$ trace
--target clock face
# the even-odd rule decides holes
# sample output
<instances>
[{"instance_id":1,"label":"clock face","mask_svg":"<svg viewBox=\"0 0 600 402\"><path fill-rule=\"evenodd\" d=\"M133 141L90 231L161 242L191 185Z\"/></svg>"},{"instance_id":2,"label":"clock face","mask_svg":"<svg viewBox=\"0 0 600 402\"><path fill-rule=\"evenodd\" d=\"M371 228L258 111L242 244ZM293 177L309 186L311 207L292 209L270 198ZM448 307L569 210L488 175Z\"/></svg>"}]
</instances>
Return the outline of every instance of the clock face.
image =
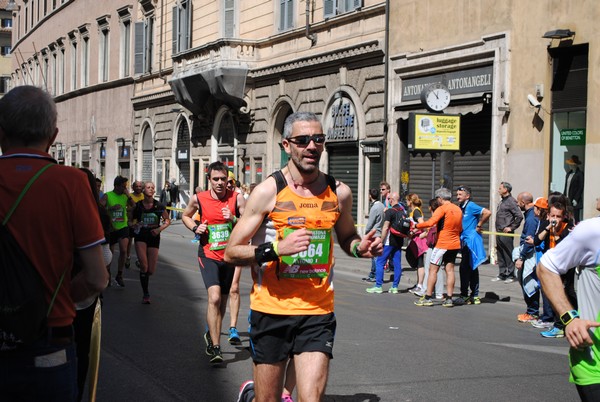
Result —
<instances>
[{"instance_id":1,"label":"clock face","mask_svg":"<svg viewBox=\"0 0 600 402\"><path fill-rule=\"evenodd\" d=\"M441 83L437 83L432 85L422 91L421 99L427 108L431 110L436 112L440 112L447 108L450 103L451 98L449 90Z\"/></svg>"}]
</instances>

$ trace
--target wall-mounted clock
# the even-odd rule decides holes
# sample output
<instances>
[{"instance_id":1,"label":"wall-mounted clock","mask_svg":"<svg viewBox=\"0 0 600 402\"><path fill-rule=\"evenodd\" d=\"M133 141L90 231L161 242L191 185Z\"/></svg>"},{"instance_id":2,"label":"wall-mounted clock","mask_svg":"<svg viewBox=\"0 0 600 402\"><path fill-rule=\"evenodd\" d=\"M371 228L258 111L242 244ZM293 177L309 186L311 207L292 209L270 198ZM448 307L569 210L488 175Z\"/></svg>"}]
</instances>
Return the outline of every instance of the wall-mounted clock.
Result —
<instances>
[{"instance_id":1,"label":"wall-mounted clock","mask_svg":"<svg viewBox=\"0 0 600 402\"><path fill-rule=\"evenodd\" d=\"M441 112L449 106L451 98L451 94L446 86L440 83L436 83L429 86L423 89L421 93L421 101L425 107L431 111L436 112Z\"/></svg>"}]
</instances>

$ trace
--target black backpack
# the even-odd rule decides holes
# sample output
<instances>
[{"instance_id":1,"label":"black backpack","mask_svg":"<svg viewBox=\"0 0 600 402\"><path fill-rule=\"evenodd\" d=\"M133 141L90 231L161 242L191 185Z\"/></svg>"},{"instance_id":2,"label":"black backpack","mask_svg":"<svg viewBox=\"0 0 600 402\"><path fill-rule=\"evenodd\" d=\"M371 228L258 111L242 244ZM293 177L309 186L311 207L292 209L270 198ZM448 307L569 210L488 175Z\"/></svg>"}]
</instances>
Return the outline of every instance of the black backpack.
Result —
<instances>
[{"instance_id":1,"label":"black backpack","mask_svg":"<svg viewBox=\"0 0 600 402\"><path fill-rule=\"evenodd\" d=\"M394 235L398 237L404 238L408 237L413 223L406 213L406 211L402 208L392 208L395 212L391 215L390 222L390 232Z\"/></svg>"},{"instance_id":2,"label":"black backpack","mask_svg":"<svg viewBox=\"0 0 600 402\"><path fill-rule=\"evenodd\" d=\"M44 287L40 275L18 243L6 226L11 216L35 180L48 168L54 164L48 164L38 171L28 182L4 218L0 227L0 350L8 350L16 348L20 344L30 344L45 335L47 326L47 316L50 312L56 296L64 278L66 271L62 275L52 298L50 305L46 302Z\"/></svg>"}]
</instances>

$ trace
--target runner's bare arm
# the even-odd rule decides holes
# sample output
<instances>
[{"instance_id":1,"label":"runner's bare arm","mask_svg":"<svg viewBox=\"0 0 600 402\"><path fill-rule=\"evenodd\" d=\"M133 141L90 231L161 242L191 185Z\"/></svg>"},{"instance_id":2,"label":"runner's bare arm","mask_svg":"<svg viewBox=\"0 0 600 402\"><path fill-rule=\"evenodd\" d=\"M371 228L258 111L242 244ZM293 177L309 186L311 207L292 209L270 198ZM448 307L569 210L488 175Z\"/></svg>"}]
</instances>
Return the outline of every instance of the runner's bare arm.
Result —
<instances>
[{"instance_id":1,"label":"runner's bare arm","mask_svg":"<svg viewBox=\"0 0 600 402\"><path fill-rule=\"evenodd\" d=\"M243 213L238 221L231 234L226 248L224 258L226 262L239 266L244 265L249 265L255 262L254 245L249 245L249 242L262 223L264 218L272 209L275 203L276 191L275 179L269 177L255 188L245 204Z\"/></svg>"},{"instance_id":2,"label":"runner's bare arm","mask_svg":"<svg viewBox=\"0 0 600 402\"><path fill-rule=\"evenodd\" d=\"M368 258L381 254L383 247L381 242L381 238L375 236L376 229L373 229L362 238L357 233L354 220L351 213L352 209L352 193L349 187L342 182L338 182L337 187L337 193L340 211L340 215L336 223L335 228L338 241L343 250L349 255L353 255L353 247L358 243L356 250L361 257Z\"/></svg>"},{"instance_id":3,"label":"runner's bare arm","mask_svg":"<svg viewBox=\"0 0 600 402\"><path fill-rule=\"evenodd\" d=\"M182 214L182 220L185 226L191 231L196 224L193 219L194 215L198 209L198 203L196 194L190 196L189 201L185 209Z\"/></svg>"},{"instance_id":4,"label":"runner's bare arm","mask_svg":"<svg viewBox=\"0 0 600 402\"><path fill-rule=\"evenodd\" d=\"M240 217L242 215L245 209L246 202L247 202L243 195L242 194L238 194L237 197L237 211Z\"/></svg>"}]
</instances>

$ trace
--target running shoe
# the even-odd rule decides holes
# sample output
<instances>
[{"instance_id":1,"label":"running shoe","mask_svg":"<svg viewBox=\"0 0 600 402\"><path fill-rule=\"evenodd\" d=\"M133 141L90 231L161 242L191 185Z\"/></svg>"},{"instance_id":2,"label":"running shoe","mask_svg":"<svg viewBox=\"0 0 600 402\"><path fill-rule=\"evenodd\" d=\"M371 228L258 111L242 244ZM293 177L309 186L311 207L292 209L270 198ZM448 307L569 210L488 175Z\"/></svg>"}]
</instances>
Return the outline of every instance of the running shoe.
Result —
<instances>
[{"instance_id":1,"label":"running shoe","mask_svg":"<svg viewBox=\"0 0 600 402\"><path fill-rule=\"evenodd\" d=\"M380 286L373 286L375 287L367 288L366 291L368 293L374 293L379 294L383 293L382 287Z\"/></svg>"},{"instance_id":2,"label":"running shoe","mask_svg":"<svg viewBox=\"0 0 600 402\"><path fill-rule=\"evenodd\" d=\"M239 336L239 334L236 328L234 327L230 327L229 330L229 336L228 340L231 345L241 345L241 340Z\"/></svg>"},{"instance_id":3,"label":"running shoe","mask_svg":"<svg viewBox=\"0 0 600 402\"><path fill-rule=\"evenodd\" d=\"M294 401L291 396L292 395L286 394L282 394L281 398L281 402L294 402Z\"/></svg>"},{"instance_id":4,"label":"running shoe","mask_svg":"<svg viewBox=\"0 0 600 402\"><path fill-rule=\"evenodd\" d=\"M551 321L542 321L541 319L537 319L539 320L531 321L531 325L535 328L542 329L551 329L554 325L555 324Z\"/></svg>"},{"instance_id":5,"label":"running shoe","mask_svg":"<svg viewBox=\"0 0 600 402\"><path fill-rule=\"evenodd\" d=\"M251 380L244 382L240 388L240 390L238 396L237 402L249 402L253 401L255 397L254 386L254 382Z\"/></svg>"},{"instance_id":6,"label":"running shoe","mask_svg":"<svg viewBox=\"0 0 600 402\"><path fill-rule=\"evenodd\" d=\"M122 274L121 276L120 274L115 277L115 283L120 287L125 287L124 280L123 282Z\"/></svg>"},{"instance_id":7,"label":"running shoe","mask_svg":"<svg viewBox=\"0 0 600 402\"><path fill-rule=\"evenodd\" d=\"M454 307L454 305L453 301L451 297L447 297L442 304L442 306L447 307Z\"/></svg>"},{"instance_id":8,"label":"running shoe","mask_svg":"<svg viewBox=\"0 0 600 402\"><path fill-rule=\"evenodd\" d=\"M456 297L453 301L454 305L461 306L459 305L469 304L470 298L467 296L461 296L463 295Z\"/></svg>"},{"instance_id":9,"label":"running shoe","mask_svg":"<svg viewBox=\"0 0 600 402\"><path fill-rule=\"evenodd\" d=\"M481 300L480 297L476 296L471 296L473 297L470 297L467 303L468 304L478 305L481 304Z\"/></svg>"},{"instance_id":10,"label":"running shoe","mask_svg":"<svg viewBox=\"0 0 600 402\"><path fill-rule=\"evenodd\" d=\"M212 355L210 359L210 363L219 363L223 362L223 359L221 351L220 346L216 345L217 346L213 346L213 351Z\"/></svg>"},{"instance_id":11,"label":"running shoe","mask_svg":"<svg viewBox=\"0 0 600 402\"><path fill-rule=\"evenodd\" d=\"M421 297L420 299L415 301L414 304L417 306L433 306L433 302L432 300L425 297Z\"/></svg>"},{"instance_id":12,"label":"running shoe","mask_svg":"<svg viewBox=\"0 0 600 402\"><path fill-rule=\"evenodd\" d=\"M554 327L553 327L547 331L544 331L540 333L541 336L547 338L560 338L564 337L564 330Z\"/></svg>"},{"instance_id":13,"label":"running shoe","mask_svg":"<svg viewBox=\"0 0 600 402\"><path fill-rule=\"evenodd\" d=\"M421 289L415 290L411 293L414 293L412 294L420 298L421 296L422 298L425 294L425 291L427 291L423 288L419 288Z\"/></svg>"},{"instance_id":14,"label":"running shoe","mask_svg":"<svg viewBox=\"0 0 600 402\"><path fill-rule=\"evenodd\" d=\"M534 321L538 319L538 317L531 315L527 313L523 313L525 314L520 314L517 316L517 320L524 323L526 322L530 322Z\"/></svg>"},{"instance_id":15,"label":"running shoe","mask_svg":"<svg viewBox=\"0 0 600 402\"><path fill-rule=\"evenodd\" d=\"M151 295L147 294L143 296L142 304L151 304L150 297L150 296Z\"/></svg>"},{"instance_id":16,"label":"running shoe","mask_svg":"<svg viewBox=\"0 0 600 402\"><path fill-rule=\"evenodd\" d=\"M444 299L444 295L442 294L436 294L435 297L435 299L440 300Z\"/></svg>"},{"instance_id":17,"label":"running shoe","mask_svg":"<svg viewBox=\"0 0 600 402\"><path fill-rule=\"evenodd\" d=\"M131 264L130 260L132 259L130 257L126 257L125 266L125 268L129 269Z\"/></svg>"},{"instance_id":18,"label":"running shoe","mask_svg":"<svg viewBox=\"0 0 600 402\"><path fill-rule=\"evenodd\" d=\"M515 282L515 278L513 277L509 277L505 279L504 282L505 283L511 283Z\"/></svg>"},{"instance_id":19,"label":"running shoe","mask_svg":"<svg viewBox=\"0 0 600 402\"><path fill-rule=\"evenodd\" d=\"M388 293L393 294L398 294L399 292L398 288L396 287L391 287L388 291Z\"/></svg>"},{"instance_id":20,"label":"running shoe","mask_svg":"<svg viewBox=\"0 0 600 402\"><path fill-rule=\"evenodd\" d=\"M419 287L420 286L416 284L411 287L407 289L407 291L412 293L413 291L418 289Z\"/></svg>"},{"instance_id":21,"label":"running shoe","mask_svg":"<svg viewBox=\"0 0 600 402\"><path fill-rule=\"evenodd\" d=\"M135 264L139 269L141 266L139 259L136 259Z\"/></svg>"},{"instance_id":22,"label":"running shoe","mask_svg":"<svg viewBox=\"0 0 600 402\"><path fill-rule=\"evenodd\" d=\"M499 276L496 277L491 279L492 282L504 281L507 279Z\"/></svg>"},{"instance_id":23,"label":"running shoe","mask_svg":"<svg viewBox=\"0 0 600 402\"><path fill-rule=\"evenodd\" d=\"M213 355L213 344L209 331L207 330L204 334L204 338L206 345L206 349L205 351L206 355L211 356Z\"/></svg>"}]
</instances>

